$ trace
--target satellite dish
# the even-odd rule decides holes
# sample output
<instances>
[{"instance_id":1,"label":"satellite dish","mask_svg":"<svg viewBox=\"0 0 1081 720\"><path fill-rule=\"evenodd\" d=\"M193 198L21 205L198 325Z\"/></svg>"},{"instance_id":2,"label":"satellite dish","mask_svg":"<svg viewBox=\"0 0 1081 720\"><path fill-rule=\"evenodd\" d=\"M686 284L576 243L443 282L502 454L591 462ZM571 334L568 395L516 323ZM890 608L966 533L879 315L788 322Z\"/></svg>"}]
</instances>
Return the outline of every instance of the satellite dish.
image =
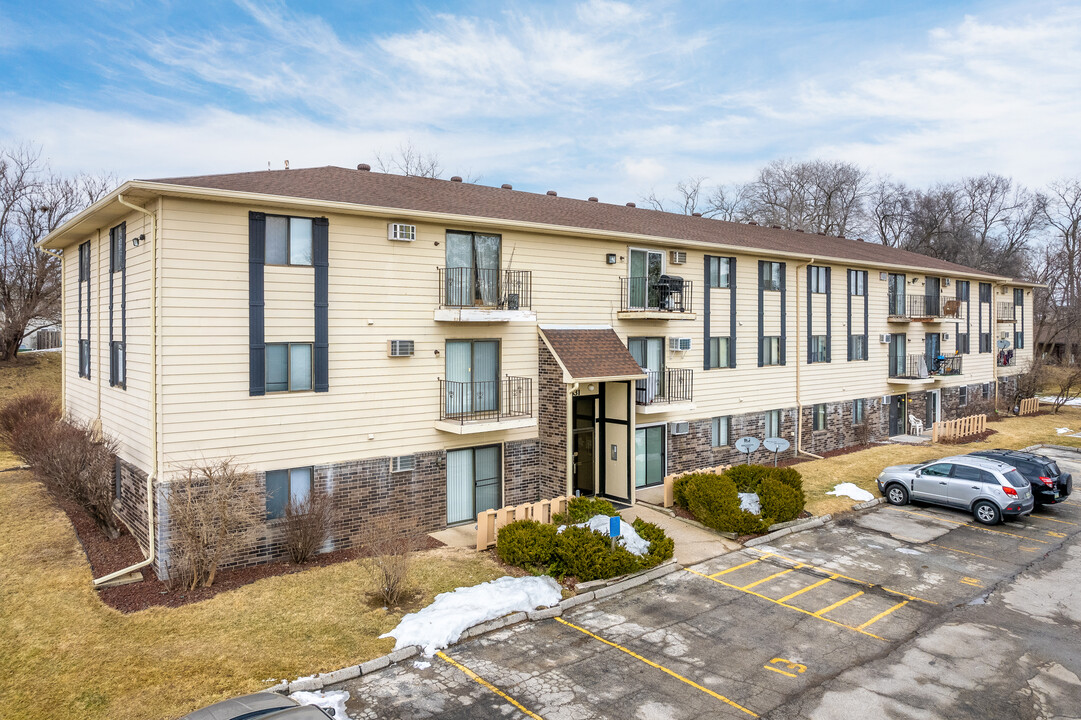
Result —
<instances>
[{"instance_id":1,"label":"satellite dish","mask_svg":"<svg viewBox=\"0 0 1081 720\"><path fill-rule=\"evenodd\" d=\"M771 437L765 439L762 444L767 451L775 453L783 452L789 449L790 443L786 439L778 437Z\"/></svg>"},{"instance_id":2,"label":"satellite dish","mask_svg":"<svg viewBox=\"0 0 1081 720\"><path fill-rule=\"evenodd\" d=\"M757 438L746 436L738 439L735 443L735 447L739 452L747 454L753 453L755 451L760 447L760 442Z\"/></svg>"},{"instance_id":3,"label":"satellite dish","mask_svg":"<svg viewBox=\"0 0 1081 720\"><path fill-rule=\"evenodd\" d=\"M1010 341L1005 339L1000 339L996 344L999 349L1004 350L1010 348Z\"/></svg>"}]
</instances>

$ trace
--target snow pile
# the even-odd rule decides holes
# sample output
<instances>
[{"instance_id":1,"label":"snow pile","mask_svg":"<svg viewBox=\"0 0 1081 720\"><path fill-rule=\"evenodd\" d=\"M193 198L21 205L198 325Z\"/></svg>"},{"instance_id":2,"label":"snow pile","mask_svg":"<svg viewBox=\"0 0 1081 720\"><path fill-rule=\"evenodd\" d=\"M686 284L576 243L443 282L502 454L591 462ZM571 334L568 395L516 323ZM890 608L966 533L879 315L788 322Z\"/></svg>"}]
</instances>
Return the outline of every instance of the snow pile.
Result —
<instances>
[{"instance_id":1,"label":"snow pile","mask_svg":"<svg viewBox=\"0 0 1081 720\"><path fill-rule=\"evenodd\" d=\"M312 705L322 708L334 710L334 717L338 720L349 720L345 705L350 696L347 691L335 691L317 692L297 691L288 696L302 705Z\"/></svg>"},{"instance_id":2,"label":"snow pile","mask_svg":"<svg viewBox=\"0 0 1081 720\"><path fill-rule=\"evenodd\" d=\"M754 514L760 514L761 510L760 501L757 493L739 493L739 497L741 506L741 510Z\"/></svg>"},{"instance_id":3,"label":"snow pile","mask_svg":"<svg viewBox=\"0 0 1081 720\"><path fill-rule=\"evenodd\" d=\"M899 547L894 549L895 551L903 554L916 555L920 555L924 554L917 550L905 547Z\"/></svg>"},{"instance_id":4,"label":"snow pile","mask_svg":"<svg viewBox=\"0 0 1081 720\"><path fill-rule=\"evenodd\" d=\"M826 493L827 495L842 496L846 496L859 502L865 502L873 500L874 496L869 492L852 483L845 483L837 484L833 490Z\"/></svg>"},{"instance_id":5,"label":"snow pile","mask_svg":"<svg viewBox=\"0 0 1081 720\"><path fill-rule=\"evenodd\" d=\"M1077 398L1071 398L1064 403L1065 406L1081 406L1081 397ZM1044 403L1052 403L1056 402L1055 396L1040 396L1040 401Z\"/></svg>"},{"instance_id":6,"label":"snow pile","mask_svg":"<svg viewBox=\"0 0 1081 720\"><path fill-rule=\"evenodd\" d=\"M1059 434L1066 434L1071 432L1069 428L1067 427L1063 427L1059 428L1056 428L1056 433Z\"/></svg>"},{"instance_id":7,"label":"snow pile","mask_svg":"<svg viewBox=\"0 0 1081 720\"><path fill-rule=\"evenodd\" d=\"M443 648L456 641L468 627L515 612L535 610L539 607L549 607L558 603L562 599L561 586L550 576L535 577L503 577L471 587L460 587L453 591L439 594L430 605L415 613L405 615L395 629L379 637L392 637L396 639L395 650L414 645L422 646L425 656L430 657Z\"/></svg>"},{"instance_id":8,"label":"snow pile","mask_svg":"<svg viewBox=\"0 0 1081 720\"><path fill-rule=\"evenodd\" d=\"M649 552L649 542L640 537L631 525L620 518L620 536L616 541L634 555L643 556ZM585 527L609 537L610 525L610 516L598 514L592 517L589 521L575 525L575 527ZM560 526L556 532L562 532L566 526Z\"/></svg>"}]
</instances>

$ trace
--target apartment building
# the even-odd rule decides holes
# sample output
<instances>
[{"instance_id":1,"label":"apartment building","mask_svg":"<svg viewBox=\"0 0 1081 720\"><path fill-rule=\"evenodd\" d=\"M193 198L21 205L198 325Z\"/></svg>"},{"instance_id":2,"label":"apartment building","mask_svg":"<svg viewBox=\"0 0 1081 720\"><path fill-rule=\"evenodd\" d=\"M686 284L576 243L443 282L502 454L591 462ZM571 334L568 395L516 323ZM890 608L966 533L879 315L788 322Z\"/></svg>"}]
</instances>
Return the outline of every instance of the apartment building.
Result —
<instances>
[{"instance_id":1,"label":"apartment building","mask_svg":"<svg viewBox=\"0 0 1081 720\"><path fill-rule=\"evenodd\" d=\"M1032 284L865 242L611 204L467 183L375 173L363 165L354 170L330 167L128 182L44 239L42 247L63 256L64 409L119 439L116 511L147 551L154 533L156 571L167 573L170 534L166 501L170 478L197 461L231 458L253 470L268 513L262 538L233 563L255 563L280 556L280 517L287 498L333 490L342 514L333 545L349 546L372 518L389 518L428 530L472 521L480 510L576 492L634 502L638 488L659 483L666 473L738 460L733 442L743 436L787 438L795 451L816 453L906 432L910 416L927 423L960 415L972 399L1002 396L1031 357Z\"/></svg>"}]
</instances>

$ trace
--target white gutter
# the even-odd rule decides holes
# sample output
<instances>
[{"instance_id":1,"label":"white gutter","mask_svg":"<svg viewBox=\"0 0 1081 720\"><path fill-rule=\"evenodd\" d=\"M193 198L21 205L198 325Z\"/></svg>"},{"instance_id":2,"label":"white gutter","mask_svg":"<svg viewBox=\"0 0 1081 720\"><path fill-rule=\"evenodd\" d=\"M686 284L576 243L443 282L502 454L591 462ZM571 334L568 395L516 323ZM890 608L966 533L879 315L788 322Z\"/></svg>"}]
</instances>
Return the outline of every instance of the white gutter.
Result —
<instances>
[{"instance_id":1,"label":"white gutter","mask_svg":"<svg viewBox=\"0 0 1081 720\"><path fill-rule=\"evenodd\" d=\"M153 564L155 557L154 483L158 475L157 420L157 324L156 289L158 241L157 222L157 214L125 200L119 193L116 200L121 204L150 217L151 228L150 249L151 254L150 263L150 354L150 410L151 420L150 425L151 471L147 474L146 491L148 535L148 552L145 560L92 581L95 588L105 585L116 579Z\"/></svg>"}]
</instances>

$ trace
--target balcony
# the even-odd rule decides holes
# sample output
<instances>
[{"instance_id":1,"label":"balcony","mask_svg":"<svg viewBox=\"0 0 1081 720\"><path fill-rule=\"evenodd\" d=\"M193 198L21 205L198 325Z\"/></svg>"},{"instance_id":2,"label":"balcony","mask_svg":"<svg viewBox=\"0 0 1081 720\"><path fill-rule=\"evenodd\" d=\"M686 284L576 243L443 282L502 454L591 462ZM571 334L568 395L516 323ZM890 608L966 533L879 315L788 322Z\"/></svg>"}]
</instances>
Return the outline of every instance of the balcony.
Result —
<instances>
[{"instance_id":1,"label":"balcony","mask_svg":"<svg viewBox=\"0 0 1081 720\"><path fill-rule=\"evenodd\" d=\"M939 295L906 295L889 295L888 320L894 322L939 322L945 319L961 319L963 302L956 298L946 298Z\"/></svg>"},{"instance_id":2,"label":"balcony","mask_svg":"<svg viewBox=\"0 0 1081 720\"><path fill-rule=\"evenodd\" d=\"M645 370L647 377L636 381L636 413L647 414L693 410L693 370L688 368L672 368L661 371Z\"/></svg>"},{"instance_id":3,"label":"balcony","mask_svg":"<svg viewBox=\"0 0 1081 720\"><path fill-rule=\"evenodd\" d=\"M1016 322L1016 305L1012 302L998 302L996 305L996 318L998 322Z\"/></svg>"},{"instance_id":4,"label":"balcony","mask_svg":"<svg viewBox=\"0 0 1081 720\"><path fill-rule=\"evenodd\" d=\"M696 316L692 311L692 282L676 276L663 275L654 278L646 277L620 277L621 306L617 318L624 319L694 320Z\"/></svg>"},{"instance_id":5,"label":"balcony","mask_svg":"<svg viewBox=\"0 0 1081 720\"><path fill-rule=\"evenodd\" d=\"M439 271L440 305L435 312L435 320L446 322L536 322L536 315L531 306L531 270L506 270L464 267L451 268L441 267Z\"/></svg>"},{"instance_id":6,"label":"balcony","mask_svg":"<svg viewBox=\"0 0 1081 720\"><path fill-rule=\"evenodd\" d=\"M442 431L458 434L467 434L536 426L537 422L532 410L532 378L507 376L501 380L474 382L459 382L440 379L440 415L435 427Z\"/></svg>"},{"instance_id":7,"label":"balcony","mask_svg":"<svg viewBox=\"0 0 1081 720\"><path fill-rule=\"evenodd\" d=\"M1017 364L1017 357L1013 348L998 351L996 358L996 365L999 367L1015 367Z\"/></svg>"},{"instance_id":8,"label":"balcony","mask_svg":"<svg viewBox=\"0 0 1081 720\"><path fill-rule=\"evenodd\" d=\"M889 362L889 378L891 383L900 384L930 384L943 377L958 376L962 375L962 364L963 356L959 355L931 357L925 354L911 354L903 357L890 357Z\"/></svg>"}]
</instances>

